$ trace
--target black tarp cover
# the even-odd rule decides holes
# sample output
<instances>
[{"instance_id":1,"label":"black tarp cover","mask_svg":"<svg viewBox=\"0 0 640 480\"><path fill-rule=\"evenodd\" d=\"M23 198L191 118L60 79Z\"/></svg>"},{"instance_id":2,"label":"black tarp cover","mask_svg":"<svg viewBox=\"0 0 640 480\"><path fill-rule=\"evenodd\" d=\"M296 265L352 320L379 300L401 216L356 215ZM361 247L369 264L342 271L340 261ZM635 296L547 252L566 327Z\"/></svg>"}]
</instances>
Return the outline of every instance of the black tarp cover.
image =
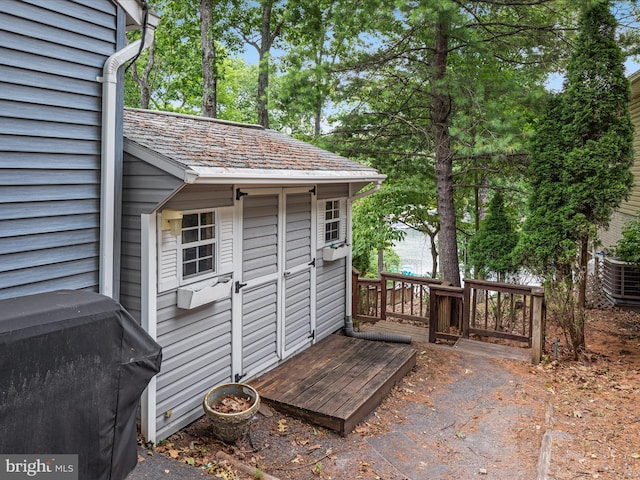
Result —
<instances>
[{"instance_id":1,"label":"black tarp cover","mask_svg":"<svg viewBox=\"0 0 640 480\"><path fill-rule=\"evenodd\" d=\"M140 396L149 381L160 369L161 348L138 324L123 307L108 297L85 291L58 291L0 301L0 454L78 454L79 479L124 479L137 464L136 414Z\"/></svg>"}]
</instances>

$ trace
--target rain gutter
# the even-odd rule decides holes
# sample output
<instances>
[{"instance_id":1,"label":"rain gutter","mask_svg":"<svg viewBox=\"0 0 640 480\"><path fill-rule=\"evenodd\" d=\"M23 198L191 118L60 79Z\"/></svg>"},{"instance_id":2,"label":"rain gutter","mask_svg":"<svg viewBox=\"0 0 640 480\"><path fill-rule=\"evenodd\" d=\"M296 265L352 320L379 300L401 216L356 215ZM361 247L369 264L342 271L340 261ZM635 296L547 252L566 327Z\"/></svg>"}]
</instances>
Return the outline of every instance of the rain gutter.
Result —
<instances>
[{"instance_id":1,"label":"rain gutter","mask_svg":"<svg viewBox=\"0 0 640 480\"><path fill-rule=\"evenodd\" d=\"M116 138L118 109L117 101L118 70L127 62L140 54L140 52L152 44L156 27L160 17L145 11L142 38L133 42L110 56L104 64L102 77L96 79L103 84L102 91L102 126L101 149L101 183L100 206L100 246L99 293L114 298L114 287L116 199L116 160L117 156L116 147L119 143ZM145 1L144 6L139 6L140 10L145 10L147 6Z\"/></svg>"},{"instance_id":2,"label":"rain gutter","mask_svg":"<svg viewBox=\"0 0 640 480\"><path fill-rule=\"evenodd\" d=\"M340 171L328 170L302 170L280 169L259 169L188 166L184 174L184 183L213 184L241 183L246 184L260 184L276 182L280 184L290 185L310 182L315 184L330 183L363 182L374 182L379 185L386 177L374 170L369 171L355 170Z\"/></svg>"}]
</instances>

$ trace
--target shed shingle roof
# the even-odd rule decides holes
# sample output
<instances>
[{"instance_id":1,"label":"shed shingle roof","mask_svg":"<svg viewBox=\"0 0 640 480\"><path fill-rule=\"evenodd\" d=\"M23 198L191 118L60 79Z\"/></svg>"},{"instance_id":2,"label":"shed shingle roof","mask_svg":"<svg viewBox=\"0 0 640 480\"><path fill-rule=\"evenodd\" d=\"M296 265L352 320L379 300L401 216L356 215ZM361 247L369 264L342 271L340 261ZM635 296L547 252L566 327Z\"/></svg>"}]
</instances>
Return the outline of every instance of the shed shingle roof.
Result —
<instances>
[{"instance_id":1,"label":"shed shingle roof","mask_svg":"<svg viewBox=\"0 0 640 480\"><path fill-rule=\"evenodd\" d=\"M129 140L168 159L192 171L240 171L245 170L267 172L326 172L335 176L342 172L349 178L360 177L385 178L374 169L280 133L254 125L241 124L194 116L164 112L134 109L124 109L124 136Z\"/></svg>"}]
</instances>

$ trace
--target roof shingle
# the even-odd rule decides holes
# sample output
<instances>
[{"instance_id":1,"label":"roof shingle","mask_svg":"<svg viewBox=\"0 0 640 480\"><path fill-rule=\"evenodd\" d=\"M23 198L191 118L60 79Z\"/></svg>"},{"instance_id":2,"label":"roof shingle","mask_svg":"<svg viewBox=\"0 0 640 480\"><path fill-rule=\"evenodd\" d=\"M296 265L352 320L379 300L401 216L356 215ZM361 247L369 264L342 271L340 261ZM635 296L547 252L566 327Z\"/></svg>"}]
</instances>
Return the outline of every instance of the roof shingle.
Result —
<instances>
[{"instance_id":1,"label":"roof shingle","mask_svg":"<svg viewBox=\"0 0 640 480\"><path fill-rule=\"evenodd\" d=\"M377 174L376 170L338 155L272 130L265 129L259 126L236 123L201 117L165 112L135 109L124 109L124 137L186 167L211 167L243 169L314 171L339 171Z\"/></svg>"}]
</instances>

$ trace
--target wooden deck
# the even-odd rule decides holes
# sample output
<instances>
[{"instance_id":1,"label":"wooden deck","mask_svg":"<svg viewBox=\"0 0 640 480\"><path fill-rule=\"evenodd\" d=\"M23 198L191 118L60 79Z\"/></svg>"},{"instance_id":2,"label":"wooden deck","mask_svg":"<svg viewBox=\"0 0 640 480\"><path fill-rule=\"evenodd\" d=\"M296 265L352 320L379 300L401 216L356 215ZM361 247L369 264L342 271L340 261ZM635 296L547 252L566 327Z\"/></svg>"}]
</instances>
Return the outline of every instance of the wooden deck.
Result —
<instances>
[{"instance_id":1,"label":"wooden deck","mask_svg":"<svg viewBox=\"0 0 640 480\"><path fill-rule=\"evenodd\" d=\"M257 390L263 401L280 411L333 430L344 436L351 432L355 426L366 418L381 402L386 394L416 365L416 351L409 345L369 341L333 334L287 361L273 370L249 383Z\"/></svg>"}]
</instances>

